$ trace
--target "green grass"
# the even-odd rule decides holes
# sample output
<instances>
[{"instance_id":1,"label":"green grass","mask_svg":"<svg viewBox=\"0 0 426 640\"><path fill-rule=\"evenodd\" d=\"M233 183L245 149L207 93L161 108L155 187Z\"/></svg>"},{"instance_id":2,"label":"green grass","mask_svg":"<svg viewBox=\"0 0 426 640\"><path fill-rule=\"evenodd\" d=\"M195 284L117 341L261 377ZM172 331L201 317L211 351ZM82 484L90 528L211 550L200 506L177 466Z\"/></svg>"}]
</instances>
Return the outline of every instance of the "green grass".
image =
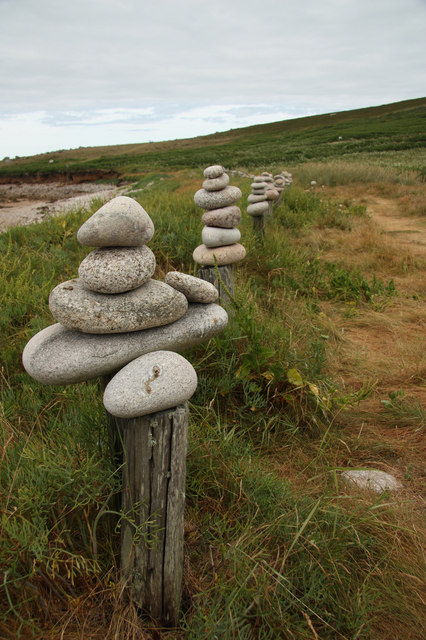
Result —
<instances>
[{"instance_id":1,"label":"green grass","mask_svg":"<svg viewBox=\"0 0 426 640\"><path fill-rule=\"evenodd\" d=\"M369 393L367 388L343 392L326 370L328 343L321 324L320 302L347 299L360 308L399 294L390 282L324 259L302 240L313 229L344 229L350 234L354 221L365 216L365 210L349 202L342 206L294 186L269 225L261 251L245 215L240 226L248 256L238 269L232 323L219 337L186 353L198 372L199 385L192 399L187 481L186 556L182 627L174 636L157 629L157 637L206 638L382 639L381 627L412 640L421 624L421 542L416 523L387 495L375 499L345 494L336 470L346 459L335 417ZM1 514L0 539L0 638L28 637L40 627L57 625L53 633L59 637L65 619L89 623L93 607L123 626L128 605L118 596L119 521L111 506L120 481L111 465L99 382L93 381L67 387L44 386L31 379L20 365L23 346L36 332L52 322L47 299L53 286L76 275L78 266L88 250L76 242L76 231L90 213L76 210L71 214L0 234L0 347L2 355L0 382L0 494ZM161 172L141 178L132 191L153 218L156 232L150 245L157 257L159 277L172 268L195 274L192 252L200 240L201 212L194 205L190 190L177 194L176 177ZM235 179L248 195L249 180ZM193 175L182 173L179 180L192 184ZM132 637L129 623L119 637ZM391 397L393 411L401 404ZM142 620L141 628L147 630L151 624Z\"/></svg>"}]
</instances>

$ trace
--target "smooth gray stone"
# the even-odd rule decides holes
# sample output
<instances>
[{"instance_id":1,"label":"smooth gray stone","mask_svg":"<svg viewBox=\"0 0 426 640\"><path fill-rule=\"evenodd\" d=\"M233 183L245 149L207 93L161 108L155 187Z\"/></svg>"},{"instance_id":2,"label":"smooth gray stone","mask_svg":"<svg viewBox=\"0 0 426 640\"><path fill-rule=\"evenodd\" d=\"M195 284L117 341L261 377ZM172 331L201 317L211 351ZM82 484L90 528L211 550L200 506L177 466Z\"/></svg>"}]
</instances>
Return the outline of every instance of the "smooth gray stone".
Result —
<instances>
[{"instance_id":1,"label":"smooth gray stone","mask_svg":"<svg viewBox=\"0 0 426 640\"><path fill-rule=\"evenodd\" d=\"M253 179L253 183L263 183L264 181L264 176L262 175L260 176L255 176Z\"/></svg>"},{"instance_id":2,"label":"smooth gray stone","mask_svg":"<svg viewBox=\"0 0 426 640\"><path fill-rule=\"evenodd\" d=\"M88 219L80 228L77 233L77 240L84 246L104 247L123 246L140 246L150 241L154 233L154 225L148 214L138 202L126 196L118 196L105 204Z\"/></svg>"},{"instance_id":3,"label":"smooth gray stone","mask_svg":"<svg viewBox=\"0 0 426 640\"><path fill-rule=\"evenodd\" d=\"M168 285L183 293L189 302L203 303L205 304L215 302L218 298L219 294L217 288L211 283L197 277L187 274L175 271L166 273L165 281Z\"/></svg>"},{"instance_id":4,"label":"smooth gray stone","mask_svg":"<svg viewBox=\"0 0 426 640\"><path fill-rule=\"evenodd\" d=\"M203 214L202 219L203 224L209 226L214 226L224 228L233 228L237 226L241 219L241 211L239 207L235 206L227 206L229 207L220 208L207 211Z\"/></svg>"},{"instance_id":5,"label":"smooth gray stone","mask_svg":"<svg viewBox=\"0 0 426 640\"><path fill-rule=\"evenodd\" d=\"M136 332L106 335L94 335L70 330L59 324L52 325L37 333L27 344L23 353L23 364L28 374L41 383L55 385L66 385L106 375L116 371L132 360L143 354L158 350L181 351L207 341L219 333L226 327L228 320L227 312L218 304L194 304L190 303L185 315L173 323L163 326Z\"/></svg>"},{"instance_id":6,"label":"smooth gray stone","mask_svg":"<svg viewBox=\"0 0 426 640\"><path fill-rule=\"evenodd\" d=\"M206 179L202 184L203 189L207 191L212 192L220 190L226 187L229 183L229 178L228 174L224 173L223 175L217 178L211 179Z\"/></svg>"},{"instance_id":7,"label":"smooth gray stone","mask_svg":"<svg viewBox=\"0 0 426 640\"><path fill-rule=\"evenodd\" d=\"M156 265L155 256L148 246L144 245L140 247L103 247L89 253L81 263L78 270L80 279L86 288L96 292L114 294L132 290L140 286L149 280L154 273Z\"/></svg>"},{"instance_id":8,"label":"smooth gray stone","mask_svg":"<svg viewBox=\"0 0 426 640\"><path fill-rule=\"evenodd\" d=\"M223 166L219 165L213 165L208 167L207 167L203 172L204 177L208 179L214 179L219 177L224 174L225 170Z\"/></svg>"},{"instance_id":9,"label":"smooth gray stone","mask_svg":"<svg viewBox=\"0 0 426 640\"><path fill-rule=\"evenodd\" d=\"M395 491L402 489L403 485L392 475L379 470L369 469L363 470L348 470L343 472L342 475L343 479L351 483L361 489L371 490L377 493L381 493L386 490Z\"/></svg>"},{"instance_id":10,"label":"smooth gray stone","mask_svg":"<svg viewBox=\"0 0 426 640\"><path fill-rule=\"evenodd\" d=\"M261 194L250 194L248 197L248 201L249 203L253 203L265 201L267 200L267 196L263 193Z\"/></svg>"},{"instance_id":11,"label":"smooth gray stone","mask_svg":"<svg viewBox=\"0 0 426 640\"><path fill-rule=\"evenodd\" d=\"M68 328L94 334L131 332L167 324L173 322L185 314L188 303L184 295L162 282L151 279L138 288L128 292L108 295L91 291L85 288L79 280L75 279L61 284L54 288L49 297L49 307L56 320Z\"/></svg>"},{"instance_id":12,"label":"smooth gray stone","mask_svg":"<svg viewBox=\"0 0 426 640\"><path fill-rule=\"evenodd\" d=\"M196 192L194 196L194 201L197 206L209 210L222 208L233 204L241 198L242 194L241 190L235 186L228 186L219 191L211 192L201 189Z\"/></svg>"},{"instance_id":13,"label":"smooth gray stone","mask_svg":"<svg viewBox=\"0 0 426 640\"><path fill-rule=\"evenodd\" d=\"M273 188L269 188L265 190L265 196L266 196L268 200L277 200L279 197L279 193L277 189Z\"/></svg>"},{"instance_id":14,"label":"smooth gray stone","mask_svg":"<svg viewBox=\"0 0 426 640\"><path fill-rule=\"evenodd\" d=\"M202 242L208 247L216 247L230 245L238 243L241 238L241 232L237 228L227 229L211 226L204 226L202 233Z\"/></svg>"},{"instance_id":15,"label":"smooth gray stone","mask_svg":"<svg viewBox=\"0 0 426 640\"><path fill-rule=\"evenodd\" d=\"M258 192L265 189L269 186L267 182L263 181L261 182L255 182L251 183L251 187L253 192Z\"/></svg>"},{"instance_id":16,"label":"smooth gray stone","mask_svg":"<svg viewBox=\"0 0 426 640\"><path fill-rule=\"evenodd\" d=\"M240 244L235 244L213 248L209 248L202 244L194 250L193 255L194 261L201 265L210 266L215 266L215 258L218 266L233 264L243 259L246 254L245 248Z\"/></svg>"},{"instance_id":17,"label":"smooth gray stone","mask_svg":"<svg viewBox=\"0 0 426 640\"><path fill-rule=\"evenodd\" d=\"M268 211L269 209L269 204L266 200L265 202L260 202L252 204L250 204L247 208L247 213L252 216L258 216L262 215Z\"/></svg>"},{"instance_id":18,"label":"smooth gray stone","mask_svg":"<svg viewBox=\"0 0 426 640\"><path fill-rule=\"evenodd\" d=\"M109 413L116 417L123 418L135 418L165 410L179 405L188 400L196 390L197 384L197 375L193 367L183 356L171 351L156 351L141 356L129 363L115 375L107 385L104 392L103 401L105 407Z\"/></svg>"}]
</instances>

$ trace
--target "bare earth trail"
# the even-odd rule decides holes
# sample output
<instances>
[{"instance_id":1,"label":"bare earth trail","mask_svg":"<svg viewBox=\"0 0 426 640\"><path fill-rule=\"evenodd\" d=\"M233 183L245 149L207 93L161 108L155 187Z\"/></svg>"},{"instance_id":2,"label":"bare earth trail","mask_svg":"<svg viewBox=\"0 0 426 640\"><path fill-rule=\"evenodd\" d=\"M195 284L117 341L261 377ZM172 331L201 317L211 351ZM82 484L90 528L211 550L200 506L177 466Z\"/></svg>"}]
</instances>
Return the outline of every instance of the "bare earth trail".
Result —
<instances>
[{"instance_id":1,"label":"bare earth trail","mask_svg":"<svg viewBox=\"0 0 426 640\"><path fill-rule=\"evenodd\" d=\"M367 398L341 416L342 436L350 449L347 465L381 469L397 477L419 505L423 503L424 480L426 472L424 435L426 399L426 218L403 216L399 200L364 194L361 201L367 206L368 220L359 221L352 231L334 234L323 255L326 260L336 260L360 269L369 280L373 274L386 283L392 279L396 287L396 295L376 304L356 305L327 303L321 304L325 317L326 328L333 329L333 343L330 350L330 370L347 392L359 389L366 383L374 384L374 390Z\"/></svg>"},{"instance_id":2,"label":"bare earth trail","mask_svg":"<svg viewBox=\"0 0 426 640\"><path fill-rule=\"evenodd\" d=\"M395 235L401 247L408 248L415 255L426 257L426 218L422 217L412 217L402 216L399 210L398 203L392 200L380 197L369 197L367 200L367 210L372 219L385 233Z\"/></svg>"}]
</instances>

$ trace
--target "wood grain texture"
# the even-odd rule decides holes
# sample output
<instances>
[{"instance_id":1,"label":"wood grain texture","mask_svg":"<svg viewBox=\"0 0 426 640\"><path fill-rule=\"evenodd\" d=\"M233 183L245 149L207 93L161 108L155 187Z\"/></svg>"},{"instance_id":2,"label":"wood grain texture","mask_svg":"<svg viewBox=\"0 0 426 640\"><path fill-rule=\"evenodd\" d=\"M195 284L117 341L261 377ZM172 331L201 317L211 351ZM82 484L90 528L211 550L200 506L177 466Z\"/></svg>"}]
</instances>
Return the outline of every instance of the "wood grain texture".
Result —
<instances>
[{"instance_id":1,"label":"wood grain texture","mask_svg":"<svg viewBox=\"0 0 426 640\"><path fill-rule=\"evenodd\" d=\"M123 517L121 531L121 565L123 577L128 581L134 603L157 621L174 626L178 625L182 583L185 491L187 444L188 402L176 408L139 418L119 420L123 433L124 451L122 505Z\"/></svg>"},{"instance_id":2,"label":"wood grain texture","mask_svg":"<svg viewBox=\"0 0 426 640\"><path fill-rule=\"evenodd\" d=\"M234 264L219 266L216 271L216 267L208 267L200 268L198 272L199 278L212 283L219 291L219 300L225 307L229 300L228 290L232 297L233 296L235 287L234 282Z\"/></svg>"}]
</instances>

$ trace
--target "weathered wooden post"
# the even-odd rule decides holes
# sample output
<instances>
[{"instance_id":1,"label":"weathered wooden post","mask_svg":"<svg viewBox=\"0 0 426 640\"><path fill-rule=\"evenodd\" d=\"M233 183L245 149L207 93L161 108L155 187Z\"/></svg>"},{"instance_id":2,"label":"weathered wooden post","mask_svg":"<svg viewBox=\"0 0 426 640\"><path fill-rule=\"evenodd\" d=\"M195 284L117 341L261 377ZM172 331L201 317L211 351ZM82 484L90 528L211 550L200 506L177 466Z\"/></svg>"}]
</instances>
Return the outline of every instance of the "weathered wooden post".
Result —
<instances>
[{"instance_id":1,"label":"weathered wooden post","mask_svg":"<svg viewBox=\"0 0 426 640\"><path fill-rule=\"evenodd\" d=\"M153 236L154 226L146 211L133 199L121 196L107 203L82 225L76 236L82 245L99 247L88 254L79 267L79 278L60 284L50 293L49 306L58 323L46 328L31 339L24 349L23 364L28 373L38 381L49 384L69 384L101 376L104 382L104 403L108 413L112 453L115 464L122 465L121 567L136 605L161 623L174 625L178 623L183 561L183 528L188 409L187 402L196 388L197 378L192 365L175 352L209 339L225 327L228 320L226 311L214 302L218 296L217 290L209 283L189 275L171 271L166 277L168 283L152 280L156 259L146 244Z\"/></svg>"},{"instance_id":2,"label":"weathered wooden post","mask_svg":"<svg viewBox=\"0 0 426 640\"><path fill-rule=\"evenodd\" d=\"M229 301L229 295L234 296L234 264L244 258L246 254L245 248L238 242L241 237L241 233L236 227L241 218L241 210L234 204L243 196L239 187L229 186L229 176L221 165L213 165L204 170L205 179L201 188L194 196L194 201L196 205L206 210L202 218L204 225L202 232L202 239L203 243L193 251L193 260L201 266L198 272L200 278L213 284L218 288L220 301L225 304Z\"/></svg>"},{"instance_id":3,"label":"weathered wooden post","mask_svg":"<svg viewBox=\"0 0 426 640\"><path fill-rule=\"evenodd\" d=\"M130 587L133 601L153 618L167 625L177 626L179 618L183 564L183 543L187 445L188 437L188 401L197 387L197 377L193 367L179 354L168 351L158 351L141 356L124 367L107 385L104 394L104 405L108 412L115 417L122 433L124 446L122 476L121 570Z\"/></svg>"}]
</instances>

